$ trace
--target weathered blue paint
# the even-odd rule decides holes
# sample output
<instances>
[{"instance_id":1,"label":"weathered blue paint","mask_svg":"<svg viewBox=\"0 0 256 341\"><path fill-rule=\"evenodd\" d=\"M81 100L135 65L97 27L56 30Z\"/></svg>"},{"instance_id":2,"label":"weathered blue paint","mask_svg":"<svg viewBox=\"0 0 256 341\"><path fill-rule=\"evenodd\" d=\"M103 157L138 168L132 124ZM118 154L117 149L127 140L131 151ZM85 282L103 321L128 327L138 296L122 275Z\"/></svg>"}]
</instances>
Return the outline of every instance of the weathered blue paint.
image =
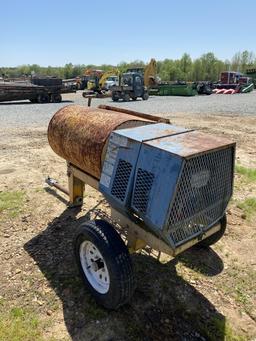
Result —
<instances>
[{"instance_id":1,"label":"weathered blue paint","mask_svg":"<svg viewBox=\"0 0 256 341\"><path fill-rule=\"evenodd\" d=\"M189 131L188 129L163 123L158 123L139 127L117 130L112 133L110 139L101 177L99 189L106 197L115 208L120 208L126 211L131 209L130 202L131 204L131 195L134 179L134 175L141 146L143 141L147 141L161 137L183 133ZM119 159L128 162L132 168L129 179L127 190L125 194L125 198L122 200L113 194L112 191L118 167ZM113 149L115 150L113 158Z\"/></svg>"},{"instance_id":2,"label":"weathered blue paint","mask_svg":"<svg viewBox=\"0 0 256 341\"><path fill-rule=\"evenodd\" d=\"M110 202L113 207L118 208L125 210L129 209L130 205L130 198L133 185L134 174L139 153L140 147L140 143L127 139L127 138L116 133L112 133L110 139L102 172L100 182L99 189L106 197ZM121 197L113 194L113 189L120 161L125 162L130 165L129 172L128 181L126 185L126 189L119 189L122 193ZM125 180L125 173L123 176L123 183Z\"/></svg>"},{"instance_id":3,"label":"weathered blue paint","mask_svg":"<svg viewBox=\"0 0 256 341\"><path fill-rule=\"evenodd\" d=\"M146 224L146 225L155 230L160 232L164 228L171 200L172 200L177 184L180 172L181 172L183 159L178 156L175 156L160 149L154 148L146 144L142 144L136 170L136 174L134 182L133 195L131 203L132 209L142 217ZM134 200L135 187L139 169L154 174L154 180L148 195L148 204L145 212L139 211Z\"/></svg>"},{"instance_id":4,"label":"weathered blue paint","mask_svg":"<svg viewBox=\"0 0 256 341\"><path fill-rule=\"evenodd\" d=\"M188 131L184 134L178 134L164 137L145 142L146 144L156 148L161 149L173 154L181 156L186 158L194 156L199 154L204 153L210 150L214 150L223 148L234 143L229 140L221 137L221 138L196 131Z\"/></svg>"},{"instance_id":5,"label":"weathered blue paint","mask_svg":"<svg viewBox=\"0 0 256 341\"><path fill-rule=\"evenodd\" d=\"M200 235L220 219L223 215L232 192L233 163L235 145L228 140L185 129L181 127L160 123L127 129L114 131L111 135L101 177L99 188L110 204L121 212L131 217L137 216L143 220L148 229L156 233L173 247L181 244L185 241Z\"/></svg>"},{"instance_id":6,"label":"weathered blue paint","mask_svg":"<svg viewBox=\"0 0 256 341\"><path fill-rule=\"evenodd\" d=\"M145 126L138 127L135 129L132 128L117 130L114 132L120 135L136 141L141 142L172 135L177 134L184 133L182 132L192 131L186 128L168 124L162 123L158 123L156 124L152 124Z\"/></svg>"}]
</instances>

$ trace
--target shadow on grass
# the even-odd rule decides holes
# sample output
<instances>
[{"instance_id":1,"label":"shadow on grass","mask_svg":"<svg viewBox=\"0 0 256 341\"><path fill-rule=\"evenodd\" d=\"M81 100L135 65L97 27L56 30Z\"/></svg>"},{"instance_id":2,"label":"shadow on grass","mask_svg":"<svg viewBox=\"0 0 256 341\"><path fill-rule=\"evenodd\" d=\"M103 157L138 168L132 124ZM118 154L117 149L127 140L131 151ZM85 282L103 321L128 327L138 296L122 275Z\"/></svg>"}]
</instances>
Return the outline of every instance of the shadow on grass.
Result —
<instances>
[{"instance_id":1,"label":"shadow on grass","mask_svg":"<svg viewBox=\"0 0 256 341\"><path fill-rule=\"evenodd\" d=\"M178 260L174 259L163 265L153 258L145 255L137 254L132 256L137 282L137 288L130 304L123 307L116 311L107 311L97 305L84 287L74 260L72 243L75 231L80 224L89 218L89 212L84 217L76 218L79 208L69 208L51 222L44 231L25 244L24 248L34 260L61 300L63 305L63 313L66 326L71 338L75 341L82 340L143 340L148 341L163 340L216 340L220 341L225 339L225 319L205 297L176 273L175 265ZM209 250L209 254L197 254L205 263L207 269L210 258L210 264L220 263L216 254ZM190 265L194 258L187 252L181 256Z\"/></svg>"},{"instance_id":2,"label":"shadow on grass","mask_svg":"<svg viewBox=\"0 0 256 341\"><path fill-rule=\"evenodd\" d=\"M209 276L214 276L222 272L224 267L222 259L218 255L213 249L209 248L204 248L202 247L200 248L196 246L188 250L177 256L176 259L181 262L188 267L204 275Z\"/></svg>"}]
</instances>

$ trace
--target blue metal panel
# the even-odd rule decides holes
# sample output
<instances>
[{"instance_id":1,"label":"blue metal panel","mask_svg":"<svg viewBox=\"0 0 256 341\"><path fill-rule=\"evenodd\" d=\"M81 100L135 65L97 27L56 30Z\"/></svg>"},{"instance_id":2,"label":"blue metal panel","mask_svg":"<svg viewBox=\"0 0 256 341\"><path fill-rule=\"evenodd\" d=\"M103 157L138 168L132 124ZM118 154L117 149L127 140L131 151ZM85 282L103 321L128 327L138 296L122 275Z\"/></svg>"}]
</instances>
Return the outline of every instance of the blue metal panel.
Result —
<instances>
[{"instance_id":1,"label":"blue metal panel","mask_svg":"<svg viewBox=\"0 0 256 341\"><path fill-rule=\"evenodd\" d=\"M104 163L99 186L99 190L104 194L112 206L124 210L130 207L130 198L133 185L135 168L141 144L139 142L130 140L123 136L121 136L114 131L111 135Z\"/></svg>"},{"instance_id":2,"label":"blue metal panel","mask_svg":"<svg viewBox=\"0 0 256 341\"><path fill-rule=\"evenodd\" d=\"M144 126L140 126L140 127L117 130L114 132L117 133L121 136L124 136L130 139L141 142L144 141L151 140L162 137L167 136L178 134L189 131L192 131L185 128L173 125L162 123L158 123L156 124L152 124Z\"/></svg>"},{"instance_id":3,"label":"blue metal panel","mask_svg":"<svg viewBox=\"0 0 256 341\"><path fill-rule=\"evenodd\" d=\"M222 216L232 192L233 162L233 143L222 138L215 137L174 126L161 123L139 127L114 131L111 135L100 181L100 189L112 206L124 213L135 213L144 221L146 226L174 247L202 233L206 230Z\"/></svg>"},{"instance_id":4,"label":"blue metal panel","mask_svg":"<svg viewBox=\"0 0 256 341\"><path fill-rule=\"evenodd\" d=\"M184 134L173 135L152 140L145 142L147 145L164 150L167 152L178 155L185 158L193 156L213 150L218 149L229 146L234 145L234 143L222 137L213 136L196 131L191 131Z\"/></svg>"},{"instance_id":5,"label":"blue metal panel","mask_svg":"<svg viewBox=\"0 0 256 341\"><path fill-rule=\"evenodd\" d=\"M131 206L134 211L140 215L148 226L158 231L163 230L172 198L174 194L178 179L182 166L183 159L166 152L160 149L153 148L143 143L137 164ZM153 178L149 186L148 184L152 178Z\"/></svg>"},{"instance_id":6,"label":"blue metal panel","mask_svg":"<svg viewBox=\"0 0 256 341\"><path fill-rule=\"evenodd\" d=\"M133 187L135 169L142 141L168 136L172 134L178 134L188 131L184 128L162 123L158 124L153 124L132 128L116 130L111 135L101 176L99 189L106 197L110 203L112 205L117 208L121 208L123 210L129 210L130 208L131 194Z\"/></svg>"}]
</instances>

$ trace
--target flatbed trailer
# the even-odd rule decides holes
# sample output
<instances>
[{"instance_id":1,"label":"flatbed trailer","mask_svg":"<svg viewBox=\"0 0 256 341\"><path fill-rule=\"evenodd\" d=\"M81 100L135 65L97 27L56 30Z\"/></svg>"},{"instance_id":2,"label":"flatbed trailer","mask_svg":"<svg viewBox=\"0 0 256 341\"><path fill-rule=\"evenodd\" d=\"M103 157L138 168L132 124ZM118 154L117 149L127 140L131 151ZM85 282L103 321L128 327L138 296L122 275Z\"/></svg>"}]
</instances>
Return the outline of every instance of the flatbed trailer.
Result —
<instances>
[{"instance_id":1,"label":"flatbed trailer","mask_svg":"<svg viewBox=\"0 0 256 341\"><path fill-rule=\"evenodd\" d=\"M32 102L38 98L38 97L46 94L45 90L43 86L36 86L29 83L25 83L7 82L9 83L3 82L5 83L0 83L0 102L7 101L25 100L27 99L31 101Z\"/></svg>"},{"instance_id":2,"label":"flatbed trailer","mask_svg":"<svg viewBox=\"0 0 256 341\"><path fill-rule=\"evenodd\" d=\"M33 84L27 81L21 82L6 82L0 83L0 102L9 101L29 100L33 103L47 103L51 102L53 103L57 103L62 101L61 93L70 93L76 91L72 90L66 89L62 87L62 80L57 84L47 84L48 80L40 79L33 82L38 84Z\"/></svg>"}]
</instances>

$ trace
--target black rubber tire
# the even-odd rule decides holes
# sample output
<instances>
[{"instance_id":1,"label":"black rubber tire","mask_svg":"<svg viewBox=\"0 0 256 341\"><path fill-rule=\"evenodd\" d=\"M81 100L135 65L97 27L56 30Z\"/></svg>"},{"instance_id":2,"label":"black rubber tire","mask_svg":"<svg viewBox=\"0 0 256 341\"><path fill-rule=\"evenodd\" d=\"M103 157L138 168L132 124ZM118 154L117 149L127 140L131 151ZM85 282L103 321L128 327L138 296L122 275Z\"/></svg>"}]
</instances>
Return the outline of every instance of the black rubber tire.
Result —
<instances>
[{"instance_id":1,"label":"black rubber tire","mask_svg":"<svg viewBox=\"0 0 256 341\"><path fill-rule=\"evenodd\" d=\"M62 96L59 94L52 94L51 97L51 102L54 103L60 103L62 100Z\"/></svg>"},{"instance_id":2,"label":"black rubber tire","mask_svg":"<svg viewBox=\"0 0 256 341\"><path fill-rule=\"evenodd\" d=\"M108 309L116 309L130 301L133 294L135 287L133 268L128 250L123 241L112 225L103 220L93 220L85 223L81 224L74 240L74 245L75 257L82 277L85 285L98 303ZM87 240L94 244L98 249L103 257L109 273L110 281L110 285L108 290L104 295L95 290L89 282L83 270L80 259L80 246L84 240Z\"/></svg>"},{"instance_id":3,"label":"black rubber tire","mask_svg":"<svg viewBox=\"0 0 256 341\"><path fill-rule=\"evenodd\" d=\"M221 224L221 229L212 235L198 243L197 245L200 247L208 247L218 242L223 236L226 230L227 222L226 214L224 214L224 216L220 219L219 223Z\"/></svg>"},{"instance_id":4,"label":"black rubber tire","mask_svg":"<svg viewBox=\"0 0 256 341\"><path fill-rule=\"evenodd\" d=\"M113 93L112 94L112 99L115 103L116 102L119 100L119 96L117 94Z\"/></svg>"},{"instance_id":5,"label":"black rubber tire","mask_svg":"<svg viewBox=\"0 0 256 341\"><path fill-rule=\"evenodd\" d=\"M42 95L38 95L37 102L42 104L43 103L48 103L50 102L50 98L48 94L40 94Z\"/></svg>"},{"instance_id":6,"label":"black rubber tire","mask_svg":"<svg viewBox=\"0 0 256 341\"><path fill-rule=\"evenodd\" d=\"M125 102L129 102L130 100L130 95L127 93L125 93L122 97L123 101Z\"/></svg>"},{"instance_id":7,"label":"black rubber tire","mask_svg":"<svg viewBox=\"0 0 256 341\"><path fill-rule=\"evenodd\" d=\"M137 99L137 97L135 96L133 96L131 97L133 101L136 101Z\"/></svg>"},{"instance_id":8,"label":"black rubber tire","mask_svg":"<svg viewBox=\"0 0 256 341\"><path fill-rule=\"evenodd\" d=\"M144 92L143 96L142 97L143 100L148 100L149 96L148 92Z\"/></svg>"}]
</instances>

